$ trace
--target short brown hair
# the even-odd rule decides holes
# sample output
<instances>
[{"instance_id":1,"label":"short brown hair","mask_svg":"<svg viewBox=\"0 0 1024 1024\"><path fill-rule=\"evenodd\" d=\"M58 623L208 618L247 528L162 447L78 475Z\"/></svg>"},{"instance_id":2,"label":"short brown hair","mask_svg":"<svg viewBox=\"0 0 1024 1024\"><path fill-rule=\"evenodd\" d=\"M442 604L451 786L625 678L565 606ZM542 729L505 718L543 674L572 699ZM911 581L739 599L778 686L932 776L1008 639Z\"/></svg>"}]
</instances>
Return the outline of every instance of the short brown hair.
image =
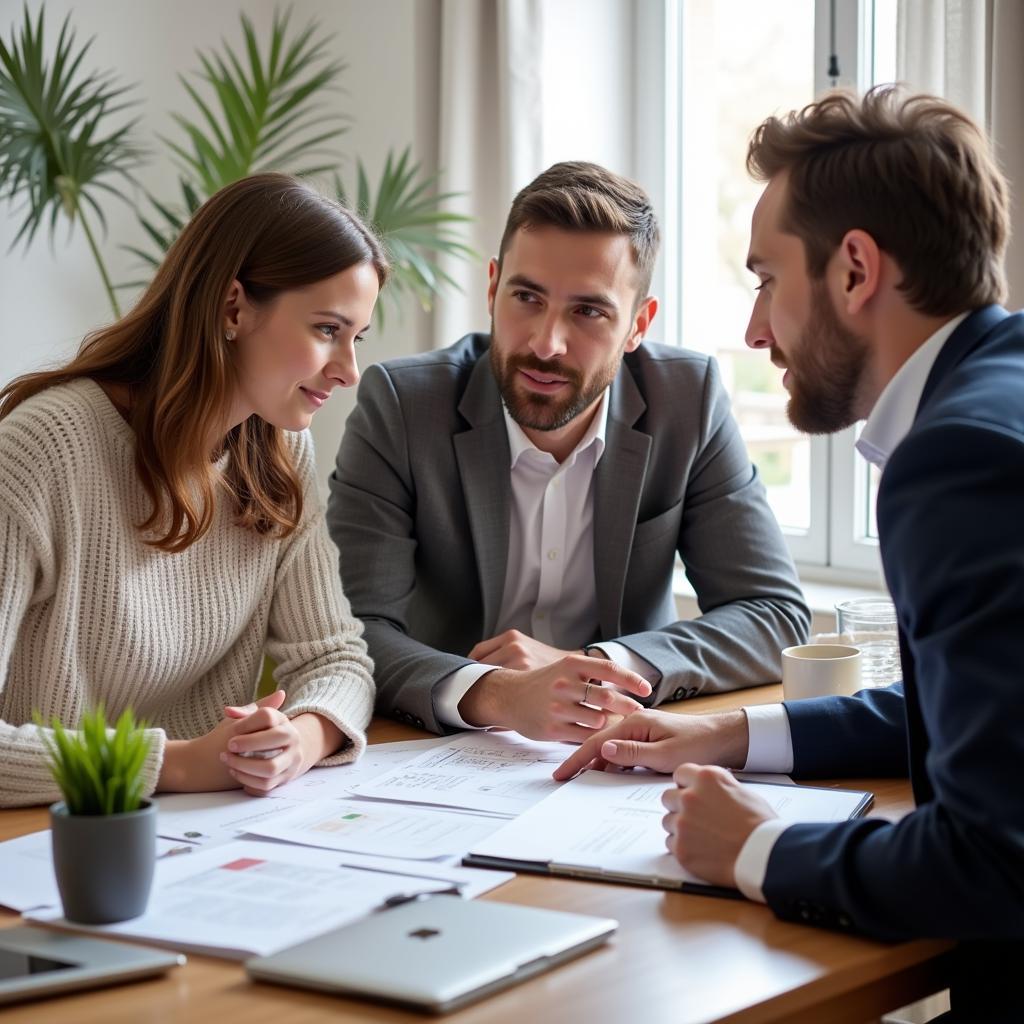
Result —
<instances>
[{"instance_id":1,"label":"short brown hair","mask_svg":"<svg viewBox=\"0 0 1024 1024\"><path fill-rule=\"evenodd\" d=\"M639 272L639 299L647 296L659 245L658 224L648 196L638 184L593 163L573 161L559 163L550 167L519 192L512 203L500 245L498 260L499 268L513 236L519 229L551 226L574 232L600 232L628 235L634 260Z\"/></svg>"},{"instance_id":2,"label":"short brown hair","mask_svg":"<svg viewBox=\"0 0 1024 1024\"><path fill-rule=\"evenodd\" d=\"M838 91L782 118L769 117L755 131L748 149L747 166L753 178L766 181L786 172L789 189L780 226L804 242L809 273L819 279L845 234L851 229L864 229L898 264L904 276L899 284L911 306L929 316L946 316L1006 299L1003 258L1010 231L1008 186L995 161L985 135L967 115L939 98L926 95L904 95L897 86L874 87L862 98Z\"/></svg>"}]
</instances>

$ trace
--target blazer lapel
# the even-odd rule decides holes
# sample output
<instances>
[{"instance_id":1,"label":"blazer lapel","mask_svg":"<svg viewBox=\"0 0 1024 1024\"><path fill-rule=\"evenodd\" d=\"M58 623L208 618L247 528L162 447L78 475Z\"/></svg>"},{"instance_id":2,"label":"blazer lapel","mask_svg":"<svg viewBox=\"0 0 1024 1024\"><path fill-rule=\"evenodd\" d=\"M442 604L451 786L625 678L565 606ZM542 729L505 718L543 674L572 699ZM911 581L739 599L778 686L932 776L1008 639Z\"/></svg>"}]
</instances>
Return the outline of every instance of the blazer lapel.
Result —
<instances>
[{"instance_id":1,"label":"blazer lapel","mask_svg":"<svg viewBox=\"0 0 1024 1024\"><path fill-rule=\"evenodd\" d=\"M494 634L504 590L508 553L511 492L509 446L500 397L489 362L489 355L485 352L475 366L458 410L471 427L454 437L454 446L472 538L483 604L483 636L488 637Z\"/></svg>"},{"instance_id":2,"label":"blazer lapel","mask_svg":"<svg viewBox=\"0 0 1024 1024\"><path fill-rule=\"evenodd\" d=\"M983 342L990 331L1011 314L998 305L990 305L976 310L965 318L942 347L931 369L918 406L918 414L943 379L950 372L979 345Z\"/></svg>"},{"instance_id":3,"label":"blazer lapel","mask_svg":"<svg viewBox=\"0 0 1024 1024\"><path fill-rule=\"evenodd\" d=\"M595 578L601 636L606 639L620 635L622 606L626 574L652 440L648 434L633 429L633 425L646 409L646 403L624 363L611 387L605 449L594 474L593 522Z\"/></svg>"}]
</instances>

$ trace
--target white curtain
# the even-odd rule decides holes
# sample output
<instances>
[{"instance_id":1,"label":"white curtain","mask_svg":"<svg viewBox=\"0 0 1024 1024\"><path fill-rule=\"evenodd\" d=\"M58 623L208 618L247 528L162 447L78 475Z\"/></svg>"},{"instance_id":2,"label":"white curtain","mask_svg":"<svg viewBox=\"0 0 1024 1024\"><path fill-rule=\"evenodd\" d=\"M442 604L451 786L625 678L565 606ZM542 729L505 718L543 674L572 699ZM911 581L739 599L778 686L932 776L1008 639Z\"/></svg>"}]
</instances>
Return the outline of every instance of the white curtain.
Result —
<instances>
[{"instance_id":1,"label":"white curtain","mask_svg":"<svg viewBox=\"0 0 1024 1024\"><path fill-rule=\"evenodd\" d=\"M1014 197L1012 223L1018 224L1024 211L1019 195L1024 188L1024 70L1021 50L1024 43L1024 4L1019 0L899 0L897 22L897 77L913 89L940 95L965 110L990 132L1001 164L1010 181ZM1024 307L1024 237L1012 238L1007 260L1010 309Z\"/></svg>"},{"instance_id":2,"label":"white curtain","mask_svg":"<svg viewBox=\"0 0 1024 1024\"><path fill-rule=\"evenodd\" d=\"M438 158L442 190L464 193L450 203L450 208L473 217L468 241L481 258L471 263L451 258L442 262L443 269L457 281L462 291L449 290L439 298L434 315L434 347L448 346L469 330L488 328L486 305L487 260L495 254L509 206L516 192L535 176L542 160L542 0L441 0L439 147Z\"/></svg>"}]
</instances>

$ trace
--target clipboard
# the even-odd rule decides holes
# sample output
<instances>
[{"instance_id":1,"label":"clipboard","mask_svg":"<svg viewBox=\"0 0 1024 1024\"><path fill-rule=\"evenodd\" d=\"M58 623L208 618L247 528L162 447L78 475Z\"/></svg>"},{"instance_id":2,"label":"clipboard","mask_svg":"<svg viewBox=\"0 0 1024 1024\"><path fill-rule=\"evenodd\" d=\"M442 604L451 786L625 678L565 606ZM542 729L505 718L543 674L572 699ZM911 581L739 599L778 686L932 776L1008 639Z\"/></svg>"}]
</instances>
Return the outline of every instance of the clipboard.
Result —
<instances>
[{"instance_id":1,"label":"clipboard","mask_svg":"<svg viewBox=\"0 0 1024 1024\"><path fill-rule=\"evenodd\" d=\"M621 884L731 898L744 898L737 889L709 884L686 871L665 849L661 821L665 811L659 797L669 783L666 776L643 773L610 773L590 771L578 776L477 846L462 859L469 866ZM863 816L874 802L870 792L775 783L741 781L741 785L754 787L782 819L794 824L806 822L839 822Z\"/></svg>"}]
</instances>

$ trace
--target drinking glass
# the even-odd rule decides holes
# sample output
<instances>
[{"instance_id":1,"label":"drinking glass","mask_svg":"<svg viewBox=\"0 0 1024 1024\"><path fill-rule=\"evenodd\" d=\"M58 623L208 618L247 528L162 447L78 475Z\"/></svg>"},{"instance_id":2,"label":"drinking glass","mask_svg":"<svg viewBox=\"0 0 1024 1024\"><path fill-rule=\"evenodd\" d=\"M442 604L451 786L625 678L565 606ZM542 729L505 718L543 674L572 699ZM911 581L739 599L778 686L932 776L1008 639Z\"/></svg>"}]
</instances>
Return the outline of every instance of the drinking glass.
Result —
<instances>
[{"instance_id":1,"label":"drinking glass","mask_svg":"<svg viewBox=\"0 0 1024 1024\"><path fill-rule=\"evenodd\" d=\"M861 680L864 687L886 686L902 679L895 607L889 599L872 597L847 600L836 604L838 643L848 643L861 651Z\"/></svg>"}]
</instances>

